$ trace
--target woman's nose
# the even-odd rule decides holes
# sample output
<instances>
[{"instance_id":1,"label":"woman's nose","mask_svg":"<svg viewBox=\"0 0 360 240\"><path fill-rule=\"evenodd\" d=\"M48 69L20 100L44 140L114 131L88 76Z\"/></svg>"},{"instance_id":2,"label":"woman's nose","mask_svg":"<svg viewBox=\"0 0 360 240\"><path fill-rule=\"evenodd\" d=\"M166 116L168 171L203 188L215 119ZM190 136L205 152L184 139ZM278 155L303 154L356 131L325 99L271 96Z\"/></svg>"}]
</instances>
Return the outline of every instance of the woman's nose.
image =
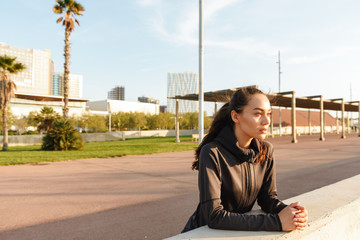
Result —
<instances>
[{"instance_id":1,"label":"woman's nose","mask_svg":"<svg viewBox=\"0 0 360 240\"><path fill-rule=\"evenodd\" d=\"M262 125L269 125L270 123L270 117L269 117L265 115L263 118L262 123Z\"/></svg>"}]
</instances>

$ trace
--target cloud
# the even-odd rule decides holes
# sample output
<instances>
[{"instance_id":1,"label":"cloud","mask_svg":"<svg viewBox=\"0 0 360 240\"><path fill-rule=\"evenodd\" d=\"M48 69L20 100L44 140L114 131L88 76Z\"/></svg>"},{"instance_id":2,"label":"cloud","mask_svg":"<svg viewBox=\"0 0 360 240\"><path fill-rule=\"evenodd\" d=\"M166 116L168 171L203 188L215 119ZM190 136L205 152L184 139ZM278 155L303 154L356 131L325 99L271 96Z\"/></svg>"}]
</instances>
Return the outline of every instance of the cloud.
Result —
<instances>
[{"instance_id":1,"label":"cloud","mask_svg":"<svg viewBox=\"0 0 360 240\"><path fill-rule=\"evenodd\" d=\"M151 6L159 4L161 1L162 0L139 0L137 1L138 5L146 7L144 6Z\"/></svg>"},{"instance_id":2,"label":"cloud","mask_svg":"<svg viewBox=\"0 0 360 240\"><path fill-rule=\"evenodd\" d=\"M152 30L164 41L177 45L198 45L199 15L199 5L193 3L185 2L180 9L176 9L176 14L170 14L171 10L169 5L166 7L158 1L156 1L161 7L153 8L152 14L149 21ZM205 38L204 41L205 46L210 46L244 52L250 54L262 55L274 57L277 47L273 46L266 42L255 39L250 37L231 40L227 39L221 39L220 35L215 41L215 39ZM211 24L215 22L220 11L234 4L243 2L245 0L225 0L221 1L215 0L207 0L204 4L204 24ZM225 28L226 26L221 27Z\"/></svg>"},{"instance_id":3,"label":"cloud","mask_svg":"<svg viewBox=\"0 0 360 240\"><path fill-rule=\"evenodd\" d=\"M347 56L352 56L356 52L360 52L360 47L355 47L357 46L351 47L344 47L340 46L328 51L325 52L327 53L323 53L312 55L303 56L291 57L287 59L286 63L291 64L298 64L311 63L323 61L329 59Z\"/></svg>"}]
</instances>

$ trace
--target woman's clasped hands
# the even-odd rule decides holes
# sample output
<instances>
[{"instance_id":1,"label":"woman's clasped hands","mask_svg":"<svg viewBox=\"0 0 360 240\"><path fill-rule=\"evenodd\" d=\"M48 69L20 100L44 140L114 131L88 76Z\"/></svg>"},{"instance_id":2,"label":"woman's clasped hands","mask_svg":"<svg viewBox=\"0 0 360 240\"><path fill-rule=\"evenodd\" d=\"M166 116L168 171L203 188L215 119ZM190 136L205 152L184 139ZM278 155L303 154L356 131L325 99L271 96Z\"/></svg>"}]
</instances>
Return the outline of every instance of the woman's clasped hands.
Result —
<instances>
[{"instance_id":1,"label":"woman's clasped hands","mask_svg":"<svg viewBox=\"0 0 360 240\"><path fill-rule=\"evenodd\" d=\"M301 206L299 202L294 202L296 203L292 203L279 212L278 216L279 216L282 226L282 231L291 231L296 229L299 230L304 230L307 225L308 217L308 213L305 207Z\"/></svg>"}]
</instances>

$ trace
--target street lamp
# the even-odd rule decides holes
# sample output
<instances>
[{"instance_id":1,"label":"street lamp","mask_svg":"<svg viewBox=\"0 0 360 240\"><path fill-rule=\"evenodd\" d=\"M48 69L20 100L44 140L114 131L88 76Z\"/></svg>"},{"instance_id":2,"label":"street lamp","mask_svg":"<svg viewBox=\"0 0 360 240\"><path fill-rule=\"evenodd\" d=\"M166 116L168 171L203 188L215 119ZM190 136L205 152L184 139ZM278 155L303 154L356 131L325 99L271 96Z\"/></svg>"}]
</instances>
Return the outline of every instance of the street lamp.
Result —
<instances>
[{"instance_id":1,"label":"street lamp","mask_svg":"<svg viewBox=\"0 0 360 240\"><path fill-rule=\"evenodd\" d=\"M204 104L203 81L203 0L199 0L199 95L198 99L199 103L199 144L201 143L203 138L204 132L204 110L203 112Z\"/></svg>"}]
</instances>

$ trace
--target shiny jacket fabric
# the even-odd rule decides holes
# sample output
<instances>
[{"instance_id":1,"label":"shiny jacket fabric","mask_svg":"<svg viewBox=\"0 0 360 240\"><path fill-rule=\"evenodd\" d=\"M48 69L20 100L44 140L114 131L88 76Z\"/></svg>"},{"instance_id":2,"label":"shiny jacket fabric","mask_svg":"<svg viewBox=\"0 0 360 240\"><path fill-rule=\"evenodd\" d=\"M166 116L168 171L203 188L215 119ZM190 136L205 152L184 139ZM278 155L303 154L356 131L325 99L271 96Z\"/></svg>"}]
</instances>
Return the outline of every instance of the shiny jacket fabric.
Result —
<instances>
[{"instance_id":1,"label":"shiny jacket fabric","mask_svg":"<svg viewBox=\"0 0 360 240\"><path fill-rule=\"evenodd\" d=\"M231 126L222 129L214 141L204 146L201 151L199 158L199 166L198 183L200 195L200 202L195 212L190 218L182 232L185 232L207 224L211 228L229 230L268 231L281 231L282 229L280 220L277 214L286 206L277 197L275 170L272 145L268 142L264 142L267 148L265 161L261 164L255 162L259 155L260 144L256 139L252 139L249 149L239 148ZM251 210L256 200L261 208L267 214L250 215L245 213Z\"/></svg>"}]
</instances>

